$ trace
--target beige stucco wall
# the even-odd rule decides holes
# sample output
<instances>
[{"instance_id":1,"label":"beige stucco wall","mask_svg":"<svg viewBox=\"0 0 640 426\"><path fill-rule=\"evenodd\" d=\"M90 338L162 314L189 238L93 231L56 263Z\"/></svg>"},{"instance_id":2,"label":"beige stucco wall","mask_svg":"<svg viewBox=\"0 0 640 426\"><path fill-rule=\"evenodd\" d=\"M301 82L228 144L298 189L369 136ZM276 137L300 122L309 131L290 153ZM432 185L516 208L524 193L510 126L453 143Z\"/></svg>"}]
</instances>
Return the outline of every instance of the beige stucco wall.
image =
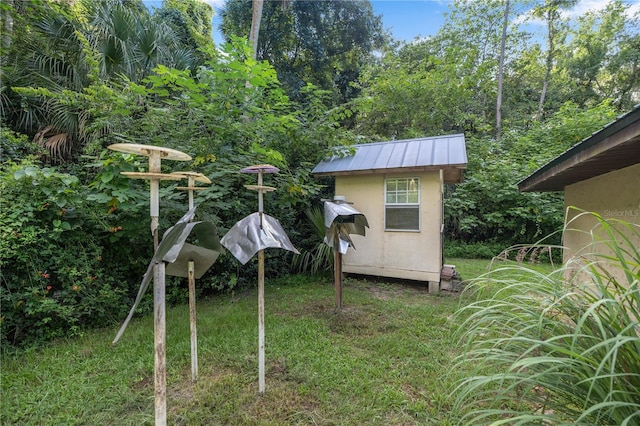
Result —
<instances>
[{"instance_id":1,"label":"beige stucco wall","mask_svg":"<svg viewBox=\"0 0 640 426\"><path fill-rule=\"evenodd\" d=\"M566 228L563 238L563 242L565 247L564 256L565 263L587 256L587 259L594 259L587 254L594 252L605 254L612 254L603 244L592 245L592 238L589 233L599 223L592 215L580 215L579 211L567 208L571 206L599 214L605 219L616 219L640 226L640 163L632 166L565 187L565 210L567 214ZM620 280L624 278L619 270L610 267L608 271ZM640 248L640 239L634 236L631 243ZM607 238L605 232L597 232L599 238Z\"/></svg>"},{"instance_id":2,"label":"beige stucco wall","mask_svg":"<svg viewBox=\"0 0 640 426\"><path fill-rule=\"evenodd\" d=\"M356 250L351 248L343 258L343 272L350 273L381 276L436 282L440 282L441 258L442 188L439 171L434 172L401 174L381 174L346 176L337 176L335 181L336 195L344 195L347 201L366 216L370 226L365 237L356 235L352 236ZM420 215L420 232L400 231L384 231L384 181L388 178L411 178L420 177L421 204Z\"/></svg>"}]
</instances>

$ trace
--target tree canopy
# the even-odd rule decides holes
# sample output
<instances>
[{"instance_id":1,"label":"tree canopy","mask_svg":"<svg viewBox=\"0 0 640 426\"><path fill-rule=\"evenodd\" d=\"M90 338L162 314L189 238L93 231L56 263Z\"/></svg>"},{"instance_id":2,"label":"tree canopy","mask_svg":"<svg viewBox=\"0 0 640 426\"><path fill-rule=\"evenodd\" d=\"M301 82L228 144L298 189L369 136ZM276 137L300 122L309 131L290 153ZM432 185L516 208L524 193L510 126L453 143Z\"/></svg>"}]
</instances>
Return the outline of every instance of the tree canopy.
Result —
<instances>
[{"instance_id":1,"label":"tree canopy","mask_svg":"<svg viewBox=\"0 0 640 426\"><path fill-rule=\"evenodd\" d=\"M293 0L285 2L269 1L264 3L260 33L258 38L257 59L266 60L274 67L281 82L291 97L297 99L301 89L310 83L332 93L334 105L354 98L358 94L353 85L359 77L362 68L370 59L374 51L381 48L387 40L388 36L383 29L380 15L376 16L369 1L357 0L352 1L342 0L318 1ZM251 23L252 0L228 0L221 13L222 21L221 30L227 40L231 35L248 35Z\"/></svg>"}]
</instances>

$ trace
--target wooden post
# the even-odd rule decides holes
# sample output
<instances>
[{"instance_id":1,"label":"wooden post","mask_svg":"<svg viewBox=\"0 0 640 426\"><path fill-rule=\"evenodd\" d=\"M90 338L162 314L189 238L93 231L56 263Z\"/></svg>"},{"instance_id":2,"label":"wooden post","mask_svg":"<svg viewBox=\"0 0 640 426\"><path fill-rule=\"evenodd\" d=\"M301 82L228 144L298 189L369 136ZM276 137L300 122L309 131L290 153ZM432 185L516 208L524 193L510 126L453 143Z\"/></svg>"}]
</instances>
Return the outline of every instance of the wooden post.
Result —
<instances>
[{"instance_id":1,"label":"wooden post","mask_svg":"<svg viewBox=\"0 0 640 426\"><path fill-rule=\"evenodd\" d=\"M167 426L166 417L167 413L166 404L166 324L165 297L165 266L164 262L160 261L154 265L154 378L155 400L155 426Z\"/></svg>"},{"instance_id":2,"label":"wooden post","mask_svg":"<svg viewBox=\"0 0 640 426\"><path fill-rule=\"evenodd\" d=\"M341 310L342 308L342 255L339 248L340 247L339 232L339 225L335 227L336 230L334 238L334 271L335 303L336 309Z\"/></svg>"},{"instance_id":3,"label":"wooden post","mask_svg":"<svg viewBox=\"0 0 640 426\"><path fill-rule=\"evenodd\" d=\"M160 180L156 178L150 178L150 206L151 228L151 232L153 237L154 249L154 253L157 249L159 244L158 228L159 224L159 184ZM161 163L160 152L156 151L152 151L149 156L149 173L161 173Z\"/></svg>"},{"instance_id":4,"label":"wooden post","mask_svg":"<svg viewBox=\"0 0 640 426\"><path fill-rule=\"evenodd\" d=\"M155 263L153 267L154 293L154 374L155 396L155 426L166 426L166 344L165 333L166 329L165 302L165 263L161 261ZM153 237L154 253L158 250L159 242L158 228L159 224L159 186L160 180L177 180L181 178L161 173L161 158L182 161L188 161L192 158L184 153L172 149L147 145L133 144L113 144L107 148L117 151L147 156L149 163L149 172L121 172L125 177L150 179L150 202L151 232Z\"/></svg>"},{"instance_id":5,"label":"wooden post","mask_svg":"<svg viewBox=\"0 0 640 426\"><path fill-rule=\"evenodd\" d=\"M266 390L265 379L265 333L264 310L264 250L260 250L258 254L258 306L259 328L258 345L259 343L259 393L263 394Z\"/></svg>"},{"instance_id":6,"label":"wooden post","mask_svg":"<svg viewBox=\"0 0 640 426\"><path fill-rule=\"evenodd\" d=\"M195 271L194 273L195 266L194 261L189 261L188 264L189 308L190 314L190 324L191 346L191 363L192 381L196 382L198 374L197 336L197 324L196 309L195 286Z\"/></svg>"},{"instance_id":7,"label":"wooden post","mask_svg":"<svg viewBox=\"0 0 640 426\"><path fill-rule=\"evenodd\" d=\"M264 312L265 308L264 295L264 282L265 274L264 270L265 256L264 249L258 250L258 328L258 350L259 372L259 393L262 394L266 392L265 377L265 327ZM257 173L258 185L244 185L249 189L258 190L258 212L260 221L259 225L262 230L263 225L263 218L264 202L263 198L264 192L273 191L275 188L263 185L263 173L274 173L280 171L273 166L265 164L265 165L250 166L241 170L242 173Z\"/></svg>"}]
</instances>

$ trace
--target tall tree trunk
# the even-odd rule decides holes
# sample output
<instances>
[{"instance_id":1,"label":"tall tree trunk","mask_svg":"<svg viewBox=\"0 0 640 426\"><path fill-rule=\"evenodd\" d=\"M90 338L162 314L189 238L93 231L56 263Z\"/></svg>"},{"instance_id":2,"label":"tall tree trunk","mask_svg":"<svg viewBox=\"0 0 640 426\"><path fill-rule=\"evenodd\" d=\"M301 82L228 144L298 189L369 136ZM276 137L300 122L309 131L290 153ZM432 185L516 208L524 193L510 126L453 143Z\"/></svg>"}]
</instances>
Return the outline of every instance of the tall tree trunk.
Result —
<instances>
[{"instance_id":1,"label":"tall tree trunk","mask_svg":"<svg viewBox=\"0 0 640 426\"><path fill-rule=\"evenodd\" d=\"M538 120L542 120L543 109L551 71L553 64L553 59L555 47L554 38L555 38L554 19L554 11L550 8L547 13L548 41L548 49L547 53L545 75L541 92L536 118Z\"/></svg>"},{"instance_id":2,"label":"tall tree trunk","mask_svg":"<svg viewBox=\"0 0 640 426\"><path fill-rule=\"evenodd\" d=\"M501 114L502 102L503 82L504 62L506 38L508 25L508 19L510 0L506 0L504 19L501 41L500 52L498 76L498 87L496 111L496 138L499 142L501 135Z\"/></svg>"},{"instance_id":3,"label":"tall tree trunk","mask_svg":"<svg viewBox=\"0 0 640 426\"><path fill-rule=\"evenodd\" d=\"M249 36L249 41L251 42L253 49L253 58L257 59L258 40L264 0L253 0L252 19L251 28Z\"/></svg>"},{"instance_id":4,"label":"tall tree trunk","mask_svg":"<svg viewBox=\"0 0 640 426\"><path fill-rule=\"evenodd\" d=\"M14 0L4 0L5 4L5 8L2 14L3 24L3 29L2 40L1 44L3 51L7 50L11 47L13 32L13 19L11 13L14 7Z\"/></svg>"},{"instance_id":5,"label":"tall tree trunk","mask_svg":"<svg viewBox=\"0 0 640 426\"><path fill-rule=\"evenodd\" d=\"M534 8L534 16L545 20L547 24L547 53L545 63L545 74L544 78L536 116L536 120L541 120L544 112L544 105L556 54L556 45L562 45L566 34L560 9L568 9L574 6L578 0L545 0L544 4L538 7Z\"/></svg>"}]
</instances>

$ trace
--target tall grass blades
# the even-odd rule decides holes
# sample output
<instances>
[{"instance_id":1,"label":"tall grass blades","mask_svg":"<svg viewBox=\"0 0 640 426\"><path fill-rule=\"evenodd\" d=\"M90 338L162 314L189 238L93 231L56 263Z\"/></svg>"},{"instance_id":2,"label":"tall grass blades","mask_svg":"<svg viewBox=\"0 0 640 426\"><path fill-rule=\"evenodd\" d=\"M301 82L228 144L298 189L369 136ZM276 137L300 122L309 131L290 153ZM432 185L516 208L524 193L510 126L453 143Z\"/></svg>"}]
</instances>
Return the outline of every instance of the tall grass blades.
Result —
<instances>
[{"instance_id":1,"label":"tall grass blades","mask_svg":"<svg viewBox=\"0 0 640 426\"><path fill-rule=\"evenodd\" d=\"M466 291L475 289L478 299L461 309L457 315L463 319L457 335L467 350L456 360L459 368L475 367L473 375L459 382L453 392L455 399L454 409L466 414L460 419L463 424L550 424L629 425L640 424L640 295L638 287L640 276L640 226L616 220L606 220L596 214L581 211L574 219L592 221L593 227L581 230L571 228L575 221L569 221L563 233L581 232L589 236L590 244L567 260L563 267L547 274L519 265L509 265L496 268L467 287Z\"/></svg>"}]
</instances>

